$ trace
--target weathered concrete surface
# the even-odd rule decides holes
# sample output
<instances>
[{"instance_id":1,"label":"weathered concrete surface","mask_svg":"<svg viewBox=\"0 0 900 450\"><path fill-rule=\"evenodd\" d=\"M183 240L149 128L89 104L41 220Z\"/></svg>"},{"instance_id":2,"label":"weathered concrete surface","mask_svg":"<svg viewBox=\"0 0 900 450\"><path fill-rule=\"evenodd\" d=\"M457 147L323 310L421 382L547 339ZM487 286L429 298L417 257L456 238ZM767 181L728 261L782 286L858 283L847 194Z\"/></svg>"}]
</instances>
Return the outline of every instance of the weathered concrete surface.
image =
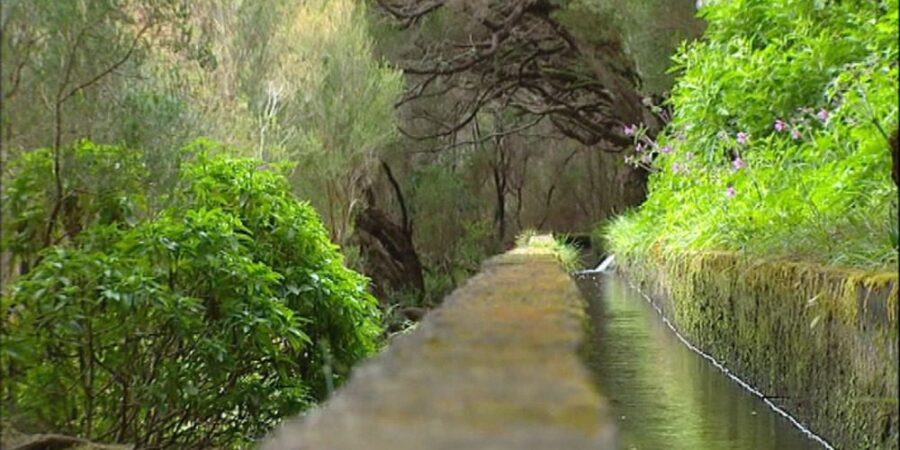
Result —
<instances>
[{"instance_id":1,"label":"weathered concrete surface","mask_svg":"<svg viewBox=\"0 0 900 450\"><path fill-rule=\"evenodd\" d=\"M302 418L286 422L262 448L266 450L326 449L330 450L485 449L585 449L598 450L615 448L613 421L607 417L605 402L596 391L577 354L585 319L581 297L573 281L557 264L548 249L518 249L488 261L482 272L448 297L442 307L430 313L414 332L396 339L384 353L359 367L345 386L324 407Z\"/></svg>"}]
</instances>

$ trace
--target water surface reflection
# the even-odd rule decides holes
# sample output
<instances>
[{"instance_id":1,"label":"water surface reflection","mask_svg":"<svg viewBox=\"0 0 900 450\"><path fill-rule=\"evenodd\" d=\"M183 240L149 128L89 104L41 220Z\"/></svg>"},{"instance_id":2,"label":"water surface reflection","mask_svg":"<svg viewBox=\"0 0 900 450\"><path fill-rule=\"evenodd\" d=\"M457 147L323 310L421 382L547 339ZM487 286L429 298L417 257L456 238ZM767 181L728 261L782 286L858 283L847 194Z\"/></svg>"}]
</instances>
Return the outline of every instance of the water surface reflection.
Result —
<instances>
[{"instance_id":1,"label":"water surface reflection","mask_svg":"<svg viewBox=\"0 0 900 450\"><path fill-rule=\"evenodd\" d=\"M585 350L601 391L610 401L619 425L621 449L626 450L763 450L767 449L790 450L823 448L790 424L787 419L770 410L762 401L740 387L708 362L681 343L647 302L616 275L581 275L578 281L589 302L589 310L593 324L591 339Z\"/></svg>"}]
</instances>

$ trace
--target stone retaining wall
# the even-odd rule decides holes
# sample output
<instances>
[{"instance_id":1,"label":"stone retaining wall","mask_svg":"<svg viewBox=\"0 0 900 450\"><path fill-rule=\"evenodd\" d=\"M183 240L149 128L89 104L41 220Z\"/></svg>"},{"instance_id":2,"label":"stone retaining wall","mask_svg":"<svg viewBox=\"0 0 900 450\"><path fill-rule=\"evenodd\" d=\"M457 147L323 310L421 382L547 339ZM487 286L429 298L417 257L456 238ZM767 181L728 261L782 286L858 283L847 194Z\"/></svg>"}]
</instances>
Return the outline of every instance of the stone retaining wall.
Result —
<instances>
[{"instance_id":1,"label":"stone retaining wall","mask_svg":"<svg viewBox=\"0 0 900 450\"><path fill-rule=\"evenodd\" d=\"M659 255L644 261L617 256L620 269L659 305L666 315L692 343L711 355L838 449L898 449L898 277L897 273L869 273L788 262L749 261L734 254L708 252L665 258Z\"/></svg>"},{"instance_id":2,"label":"stone retaining wall","mask_svg":"<svg viewBox=\"0 0 900 450\"><path fill-rule=\"evenodd\" d=\"M599 450L615 448L614 426L605 403L592 384L591 378L577 354L586 318L583 301L573 280L562 270L549 250L537 248L518 249L487 261L481 273L451 295L440 308L428 314L422 323L410 334L398 337L382 354L356 368L348 383L324 406L304 417L288 421L262 446L266 450L325 449L329 450L514 449L584 449Z\"/></svg>"}]
</instances>

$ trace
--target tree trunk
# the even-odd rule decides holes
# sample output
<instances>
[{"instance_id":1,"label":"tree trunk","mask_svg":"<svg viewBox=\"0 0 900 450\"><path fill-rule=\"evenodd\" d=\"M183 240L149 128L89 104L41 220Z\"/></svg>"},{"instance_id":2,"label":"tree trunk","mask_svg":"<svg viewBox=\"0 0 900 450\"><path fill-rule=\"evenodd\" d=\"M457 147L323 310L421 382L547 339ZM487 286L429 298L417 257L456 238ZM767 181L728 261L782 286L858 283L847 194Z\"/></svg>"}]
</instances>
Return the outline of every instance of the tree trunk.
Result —
<instances>
[{"instance_id":1,"label":"tree trunk","mask_svg":"<svg viewBox=\"0 0 900 450\"><path fill-rule=\"evenodd\" d=\"M898 131L899 130L895 129L892 134L890 138L890 143L892 154L892 176L896 186L900 187L900 143L898 143Z\"/></svg>"},{"instance_id":2,"label":"tree trunk","mask_svg":"<svg viewBox=\"0 0 900 450\"><path fill-rule=\"evenodd\" d=\"M387 293L393 291L412 291L421 296L424 292L424 282L422 265L416 252L410 234L401 226L395 223L382 211L370 205L359 213L355 220L362 251L365 258L366 272L373 280L373 292L383 301Z\"/></svg>"},{"instance_id":3,"label":"tree trunk","mask_svg":"<svg viewBox=\"0 0 900 450\"><path fill-rule=\"evenodd\" d=\"M497 228L497 241L502 244L504 240L506 232L506 222L505 211L506 207L505 202L505 194L506 186L504 174L502 173L500 168L496 166L492 166L493 175L493 179L495 186L496 200L495 221Z\"/></svg>"}]
</instances>

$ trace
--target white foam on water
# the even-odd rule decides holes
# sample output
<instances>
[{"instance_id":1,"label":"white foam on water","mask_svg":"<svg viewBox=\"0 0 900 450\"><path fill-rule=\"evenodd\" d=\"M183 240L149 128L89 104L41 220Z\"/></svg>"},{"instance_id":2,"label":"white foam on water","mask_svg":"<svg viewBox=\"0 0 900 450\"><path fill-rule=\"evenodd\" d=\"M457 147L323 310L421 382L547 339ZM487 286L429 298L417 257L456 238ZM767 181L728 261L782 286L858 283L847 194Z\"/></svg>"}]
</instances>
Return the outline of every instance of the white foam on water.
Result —
<instances>
[{"instance_id":1,"label":"white foam on water","mask_svg":"<svg viewBox=\"0 0 900 450\"><path fill-rule=\"evenodd\" d=\"M606 272L613 268L615 263L615 255L610 255L601 262L595 270L599 272Z\"/></svg>"},{"instance_id":2,"label":"white foam on water","mask_svg":"<svg viewBox=\"0 0 900 450\"><path fill-rule=\"evenodd\" d=\"M575 275L581 275L597 273L605 273L609 272L614 268L615 260L615 255L608 255L595 269L590 269L579 271L574 272Z\"/></svg>"}]
</instances>

